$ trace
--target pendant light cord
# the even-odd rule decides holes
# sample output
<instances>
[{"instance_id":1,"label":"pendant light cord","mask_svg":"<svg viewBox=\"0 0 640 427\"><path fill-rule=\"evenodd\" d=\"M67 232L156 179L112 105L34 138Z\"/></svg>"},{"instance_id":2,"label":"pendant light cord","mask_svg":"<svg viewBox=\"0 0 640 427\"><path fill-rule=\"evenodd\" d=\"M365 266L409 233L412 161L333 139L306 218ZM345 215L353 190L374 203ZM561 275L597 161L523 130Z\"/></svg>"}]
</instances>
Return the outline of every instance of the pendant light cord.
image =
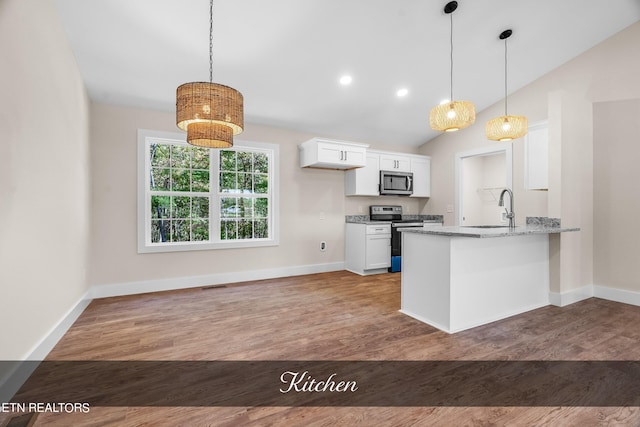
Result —
<instances>
[{"instance_id":1,"label":"pendant light cord","mask_svg":"<svg viewBox=\"0 0 640 427\"><path fill-rule=\"evenodd\" d=\"M213 62L213 0L210 0L210 12L209 45L209 61L210 65L209 70L209 82L213 84L213 70L212 66Z\"/></svg>"},{"instance_id":2,"label":"pendant light cord","mask_svg":"<svg viewBox=\"0 0 640 427\"><path fill-rule=\"evenodd\" d=\"M450 68L450 102L453 102L453 47L454 49L453 40L453 13L450 13Z\"/></svg>"},{"instance_id":3,"label":"pendant light cord","mask_svg":"<svg viewBox=\"0 0 640 427\"><path fill-rule=\"evenodd\" d=\"M505 116L507 116L507 106L508 108L507 99L507 82L508 76L507 57L507 38L505 38L505 65L505 112Z\"/></svg>"}]
</instances>

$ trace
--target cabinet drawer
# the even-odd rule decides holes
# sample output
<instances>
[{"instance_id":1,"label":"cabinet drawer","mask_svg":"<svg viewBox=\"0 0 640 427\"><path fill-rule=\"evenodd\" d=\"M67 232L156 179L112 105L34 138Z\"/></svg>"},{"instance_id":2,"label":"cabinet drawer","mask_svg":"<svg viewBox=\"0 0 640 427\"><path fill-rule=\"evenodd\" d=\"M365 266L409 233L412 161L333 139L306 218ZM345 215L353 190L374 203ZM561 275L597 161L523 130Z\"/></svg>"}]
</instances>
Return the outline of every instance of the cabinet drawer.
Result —
<instances>
[{"instance_id":1,"label":"cabinet drawer","mask_svg":"<svg viewBox=\"0 0 640 427\"><path fill-rule=\"evenodd\" d=\"M383 224L379 225L367 225L366 228L366 234L368 235L381 234L391 234L391 224Z\"/></svg>"}]
</instances>

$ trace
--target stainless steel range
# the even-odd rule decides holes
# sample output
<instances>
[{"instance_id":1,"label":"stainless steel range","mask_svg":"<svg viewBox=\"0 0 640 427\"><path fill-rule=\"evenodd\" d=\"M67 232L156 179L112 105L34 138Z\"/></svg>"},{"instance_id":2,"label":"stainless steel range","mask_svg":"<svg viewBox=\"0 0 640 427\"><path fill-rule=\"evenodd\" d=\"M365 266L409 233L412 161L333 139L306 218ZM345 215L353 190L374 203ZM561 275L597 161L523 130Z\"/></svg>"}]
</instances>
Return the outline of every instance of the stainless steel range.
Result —
<instances>
[{"instance_id":1,"label":"stainless steel range","mask_svg":"<svg viewBox=\"0 0 640 427\"><path fill-rule=\"evenodd\" d=\"M401 271L401 265L402 237L398 229L402 227L424 227L424 221L419 219L403 219L403 210L402 206L396 205L371 205L369 208L370 221L380 221L391 222L391 266L389 269L390 272L397 272Z\"/></svg>"}]
</instances>

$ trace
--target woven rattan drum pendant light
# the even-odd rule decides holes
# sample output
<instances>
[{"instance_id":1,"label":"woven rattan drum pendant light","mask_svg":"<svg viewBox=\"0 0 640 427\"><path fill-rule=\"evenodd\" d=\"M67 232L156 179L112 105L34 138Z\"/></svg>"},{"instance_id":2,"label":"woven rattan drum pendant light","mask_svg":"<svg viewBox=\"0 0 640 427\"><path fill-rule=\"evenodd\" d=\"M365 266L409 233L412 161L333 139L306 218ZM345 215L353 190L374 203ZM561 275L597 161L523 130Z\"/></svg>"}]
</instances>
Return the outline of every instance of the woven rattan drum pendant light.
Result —
<instances>
[{"instance_id":1,"label":"woven rattan drum pendant light","mask_svg":"<svg viewBox=\"0 0 640 427\"><path fill-rule=\"evenodd\" d=\"M243 95L235 89L224 85L213 83L213 0L210 0L209 56L209 82L199 82L185 83L177 88L176 105L176 118L177 126L181 129L187 131L187 142L195 146L211 148L227 148L233 146L233 135L243 132Z\"/></svg>"},{"instance_id":2,"label":"woven rattan drum pendant light","mask_svg":"<svg viewBox=\"0 0 640 427\"><path fill-rule=\"evenodd\" d=\"M450 27L450 94L451 96L449 100L431 109L430 114L430 127L435 130L450 132L465 128L469 126L475 122L475 107L473 103L469 101L454 101L453 96L453 20L452 13L456 10L458 5L456 1L451 1L444 7L444 13L449 15L451 20Z\"/></svg>"},{"instance_id":3,"label":"woven rattan drum pendant light","mask_svg":"<svg viewBox=\"0 0 640 427\"><path fill-rule=\"evenodd\" d=\"M510 141L514 139L520 138L527 134L528 128L528 119L524 116L509 116L507 110L507 39L512 35L513 31L509 29L504 31L499 35L499 39L505 41L505 96L504 100L505 106L505 115L489 120L486 124L486 136L489 140L500 141Z\"/></svg>"}]
</instances>

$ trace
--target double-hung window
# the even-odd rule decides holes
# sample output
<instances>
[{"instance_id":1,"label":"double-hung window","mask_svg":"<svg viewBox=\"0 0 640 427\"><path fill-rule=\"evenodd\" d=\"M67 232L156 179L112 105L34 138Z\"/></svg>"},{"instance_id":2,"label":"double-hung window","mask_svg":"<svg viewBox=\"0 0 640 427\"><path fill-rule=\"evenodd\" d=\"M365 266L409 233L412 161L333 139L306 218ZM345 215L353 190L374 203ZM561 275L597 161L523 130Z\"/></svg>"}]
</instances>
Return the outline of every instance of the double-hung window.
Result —
<instances>
[{"instance_id":1,"label":"double-hung window","mask_svg":"<svg viewBox=\"0 0 640 427\"><path fill-rule=\"evenodd\" d=\"M278 181L278 146L273 144L237 141L231 149L211 149L191 146L184 142L184 134L178 134L139 130L138 138L138 252L157 252L263 246L278 245Z\"/></svg>"}]
</instances>

